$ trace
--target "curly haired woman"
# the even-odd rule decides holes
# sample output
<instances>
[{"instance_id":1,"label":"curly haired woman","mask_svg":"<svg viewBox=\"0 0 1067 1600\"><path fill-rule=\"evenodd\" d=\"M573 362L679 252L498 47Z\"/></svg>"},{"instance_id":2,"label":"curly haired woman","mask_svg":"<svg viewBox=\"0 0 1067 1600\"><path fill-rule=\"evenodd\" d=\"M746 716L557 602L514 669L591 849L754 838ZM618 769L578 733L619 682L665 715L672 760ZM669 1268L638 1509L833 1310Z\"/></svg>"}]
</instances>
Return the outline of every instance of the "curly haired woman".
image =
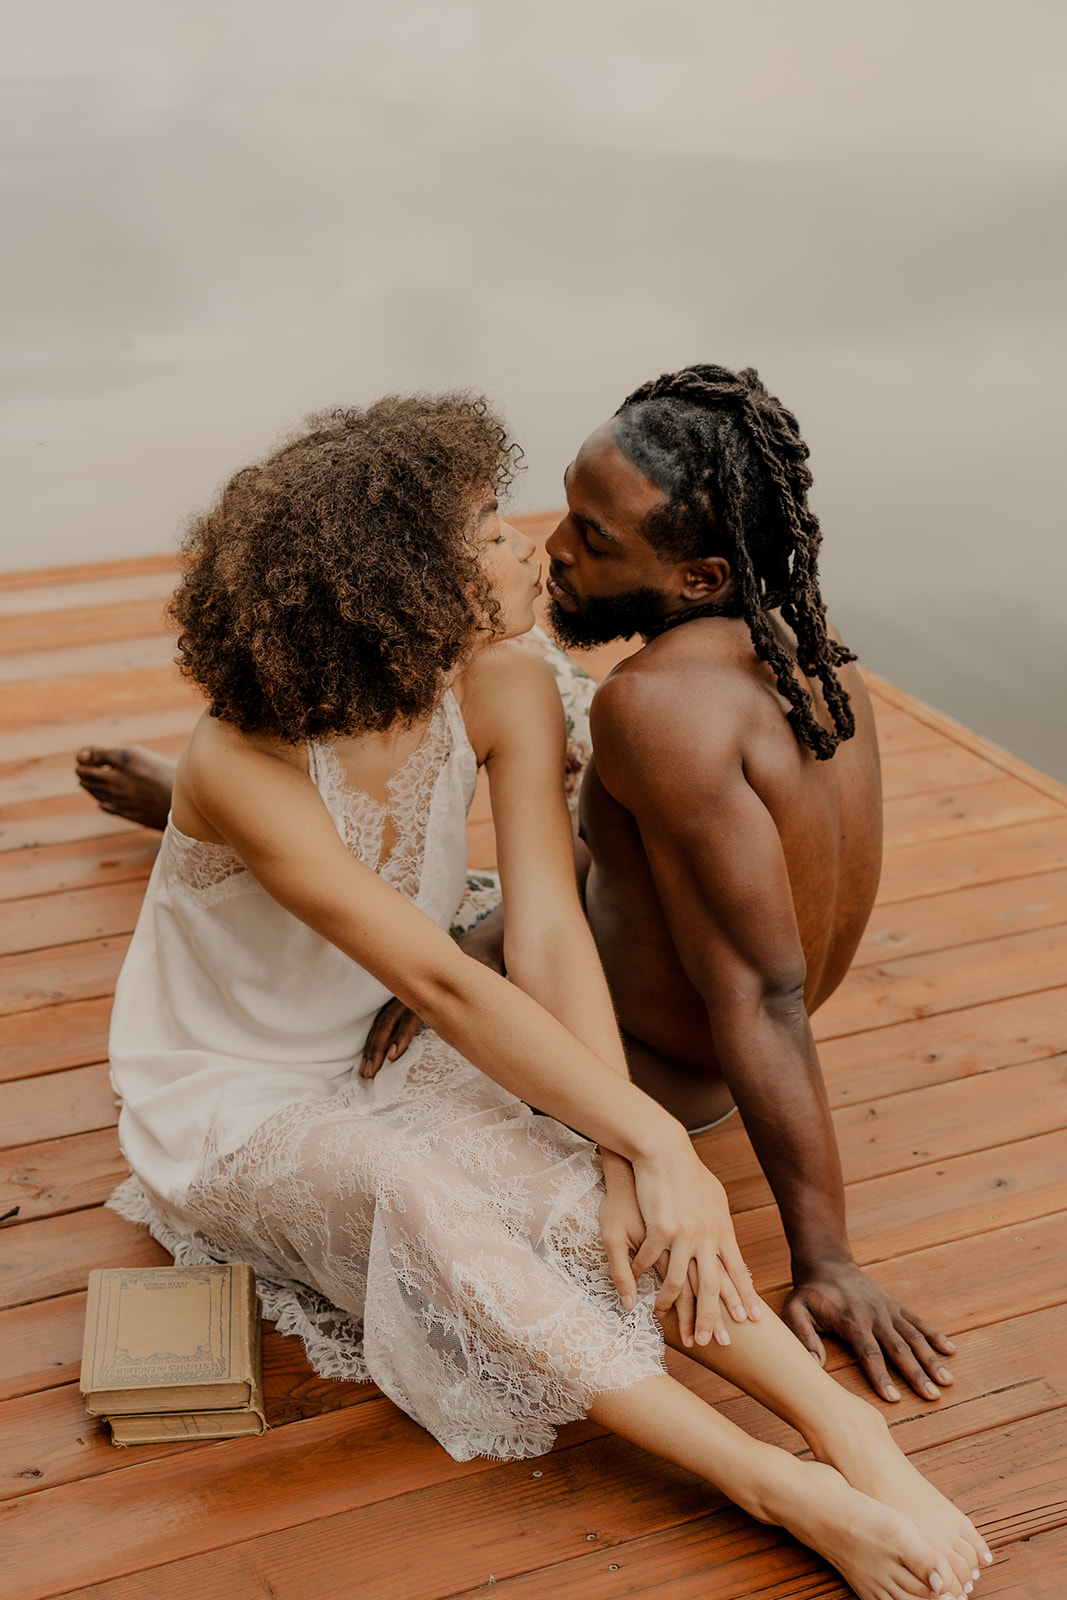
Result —
<instances>
[{"instance_id":1,"label":"curly haired woman","mask_svg":"<svg viewBox=\"0 0 1067 1600\"><path fill-rule=\"evenodd\" d=\"M756 1517L785 1526L836 1565L863 1600L962 1594L987 1550L972 1527L910 1468L873 1409L836 1386L757 1298L738 1252L721 1184L701 1165L682 1126L629 1082L608 995L577 897L561 772L564 730L560 700L544 662L511 641L530 627L540 579L531 541L498 516L514 453L483 401L451 394L328 413L261 465L239 472L187 537L185 574L174 603L183 669L210 701L178 765L170 821L116 996L111 1048L123 1148L134 1174L113 1199L124 1215L145 1222L180 1261L250 1260L270 1316L302 1336L320 1373L374 1381L457 1457L523 1458L548 1450L559 1424L585 1415L716 1484ZM479 764L487 766L499 849L509 981L463 953L446 931L465 890L465 817ZM818 1460L806 1463L749 1437L664 1373L663 1336L771 1407L803 1433ZM358 1071L370 1026L392 994L429 1023L405 1054L369 1078ZM601 1242L601 1214L624 1220L631 1247L609 1261ZM860 1472L882 1500L851 1487Z\"/></svg>"}]
</instances>

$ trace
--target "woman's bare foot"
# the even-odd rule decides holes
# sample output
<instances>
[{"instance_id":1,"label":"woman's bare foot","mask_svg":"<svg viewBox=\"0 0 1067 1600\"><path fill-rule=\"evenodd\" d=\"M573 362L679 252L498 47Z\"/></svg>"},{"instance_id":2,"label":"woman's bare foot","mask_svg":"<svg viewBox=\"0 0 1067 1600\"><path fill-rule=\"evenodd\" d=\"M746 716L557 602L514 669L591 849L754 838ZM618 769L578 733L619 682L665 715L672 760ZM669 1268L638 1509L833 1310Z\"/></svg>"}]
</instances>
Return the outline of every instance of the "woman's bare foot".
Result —
<instances>
[{"instance_id":1,"label":"woman's bare foot","mask_svg":"<svg viewBox=\"0 0 1067 1600\"><path fill-rule=\"evenodd\" d=\"M942 1600L964 1593L944 1555L908 1517L854 1489L835 1469L816 1463L790 1463L797 1471L785 1471L771 1519L825 1558L841 1573L860 1600Z\"/></svg>"},{"instance_id":2,"label":"woman's bare foot","mask_svg":"<svg viewBox=\"0 0 1067 1600\"><path fill-rule=\"evenodd\" d=\"M871 1406L857 1398L855 1415L843 1427L835 1424L833 1438L810 1442L817 1459L834 1467L853 1488L907 1517L936 1548L948 1556L958 1587L944 1593L966 1593L993 1559L990 1549L967 1517L939 1492L919 1472L896 1445L882 1416Z\"/></svg>"},{"instance_id":3,"label":"woman's bare foot","mask_svg":"<svg viewBox=\"0 0 1067 1600\"><path fill-rule=\"evenodd\" d=\"M146 827L162 831L166 826L170 806L175 764L141 746L111 748L87 747L77 753L75 770L79 782L103 810Z\"/></svg>"}]
</instances>

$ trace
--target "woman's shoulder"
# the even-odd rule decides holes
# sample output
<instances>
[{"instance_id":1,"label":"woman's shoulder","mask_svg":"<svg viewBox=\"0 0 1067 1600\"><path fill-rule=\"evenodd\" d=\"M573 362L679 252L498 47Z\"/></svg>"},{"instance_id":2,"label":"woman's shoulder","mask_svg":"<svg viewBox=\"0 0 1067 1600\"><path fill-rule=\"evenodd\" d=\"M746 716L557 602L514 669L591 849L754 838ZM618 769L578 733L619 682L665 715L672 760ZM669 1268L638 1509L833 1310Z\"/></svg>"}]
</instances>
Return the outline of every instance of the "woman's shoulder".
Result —
<instances>
[{"instance_id":1,"label":"woman's shoulder","mask_svg":"<svg viewBox=\"0 0 1067 1600\"><path fill-rule=\"evenodd\" d=\"M178 764L178 773L187 778L203 777L216 771L220 764L225 768L261 765L265 756L305 771L308 765L306 746L301 742L291 745L271 736L244 732L235 726L212 715L210 711L204 711L198 719Z\"/></svg>"},{"instance_id":2,"label":"woman's shoulder","mask_svg":"<svg viewBox=\"0 0 1067 1600\"><path fill-rule=\"evenodd\" d=\"M307 756L304 744L288 745L269 737L246 733L205 711L200 716L176 766L173 800L174 825L191 836L212 839L216 832L210 820L219 797L254 789L263 771L266 757L307 772Z\"/></svg>"},{"instance_id":3,"label":"woman's shoulder","mask_svg":"<svg viewBox=\"0 0 1067 1600\"><path fill-rule=\"evenodd\" d=\"M546 720L553 726L562 719L562 707L554 678L541 650L523 638L496 641L481 648L457 677L452 686L471 740L480 760L485 760L484 752L498 742L509 730L538 724Z\"/></svg>"}]
</instances>

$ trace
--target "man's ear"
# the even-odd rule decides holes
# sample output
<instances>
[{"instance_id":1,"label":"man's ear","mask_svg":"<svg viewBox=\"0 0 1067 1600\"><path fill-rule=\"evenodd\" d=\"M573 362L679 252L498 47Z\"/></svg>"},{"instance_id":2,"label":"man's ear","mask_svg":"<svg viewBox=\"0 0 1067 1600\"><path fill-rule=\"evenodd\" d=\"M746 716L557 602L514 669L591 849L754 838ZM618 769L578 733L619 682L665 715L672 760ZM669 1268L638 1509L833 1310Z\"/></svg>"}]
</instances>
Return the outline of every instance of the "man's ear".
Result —
<instances>
[{"instance_id":1,"label":"man's ear","mask_svg":"<svg viewBox=\"0 0 1067 1600\"><path fill-rule=\"evenodd\" d=\"M729 563L724 557L716 556L678 563L677 571L680 582L679 596L690 603L702 604L722 600L732 581L732 571Z\"/></svg>"}]
</instances>

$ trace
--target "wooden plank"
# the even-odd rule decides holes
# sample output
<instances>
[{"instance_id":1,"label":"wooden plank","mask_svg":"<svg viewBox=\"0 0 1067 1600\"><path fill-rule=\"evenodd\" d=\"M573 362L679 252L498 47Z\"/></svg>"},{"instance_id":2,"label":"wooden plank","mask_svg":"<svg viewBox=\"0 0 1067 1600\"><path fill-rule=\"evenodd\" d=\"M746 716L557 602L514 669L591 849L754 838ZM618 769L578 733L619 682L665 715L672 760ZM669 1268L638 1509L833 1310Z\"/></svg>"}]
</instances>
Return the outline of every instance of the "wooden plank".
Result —
<instances>
[{"instance_id":1,"label":"wooden plank","mask_svg":"<svg viewBox=\"0 0 1067 1600\"><path fill-rule=\"evenodd\" d=\"M99 1063L70 1069L60 1074L14 1080L0 1085L0 1148L26 1144L113 1126L118 1119L114 1092L109 1083L107 1063Z\"/></svg>"},{"instance_id":2,"label":"wooden plank","mask_svg":"<svg viewBox=\"0 0 1067 1600\"><path fill-rule=\"evenodd\" d=\"M882 786L884 799L889 800L930 792L950 790L977 783L995 780L1000 774L1000 769L981 756L946 740L927 748L884 754L882 760Z\"/></svg>"},{"instance_id":3,"label":"wooden plank","mask_svg":"<svg viewBox=\"0 0 1067 1600\"><path fill-rule=\"evenodd\" d=\"M960 947L1010 931L1067 923L1067 871L1062 869L887 905L877 904L853 962L854 968L884 960L886 956Z\"/></svg>"},{"instance_id":4,"label":"wooden plank","mask_svg":"<svg viewBox=\"0 0 1067 1600\"><path fill-rule=\"evenodd\" d=\"M179 575L181 558L177 551L103 561L0 572L0 593L27 591L44 587L45 597L32 596L31 609L43 609L43 605L55 604L54 591L61 586L91 584L119 589L130 580L145 579L145 587L153 581L151 575L162 575L154 581L170 586L158 591L167 594ZM554 510L510 514L507 519L541 544L551 533L565 512ZM92 600L80 595L70 603L79 607L92 604ZM0 615L6 614L0 603Z\"/></svg>"},{"instance_id":5,"label":"wooden plank","mask_svg":"<svg viewBox=\"0 0 1067 1600\"><path fill-rule=\"evenodd\" d=\"M139 831L134 824L100 809L87 794L80 791L72 795L32 803L28 805L14 804L0 809L0 853L11 853L85 840L117 838Z\"/></svg>"},{"instance_id":6,"label":"wooden plank","mask_svg":"<svg viewBox=\"0 0 1067 1600\"><path fill-rule=\"evenodd\" d=\"M983 1577L980 1592L982 1600L1062 1600L1064 1589L1064 1575L1067 1571L1067 1528L1061 1528L1005 1545L999 1549L997 1562Z\"/></svg>"},{"instance_id":7,"label":"wooden plank","mask_svg":"<svg viewBox=\"0 0 1067 1600\"><path fill-rule=\"evenodd\" d=\"M73 1293L85 1289L90 1269L111 1267L170 1265L171 1257L140 1227L103 1208L93 1208L69 1214L4 1228L4 1249L0 1259L0 1308L19 1306L48 1297Z\"/></svg>"},{"instance_id":8,"label":"wooden plank","mask_svg":"<svg viewBox=\"0 0 1067 1600\"><path fill-rule=\"evenodd\" d=\"M6 764L53 756L62 756L73 761L74 751L86 745L111 746L134 743L151 745L165 738L187 738L203 708L202 703L195 702L171 708L152 706L147 708L85 717L81 721L28 725L17 731L7 732L0 743L0 758Z\"/></svg>"},{"instance_id":9,"label":"wooden plank","mask_svg":"<svg viewBox=\"0 0 1067 1600\"><path fill-rule=\"evenodd\" d=\"M58 754L5 764L0 770L0 806L21 802L45 800L82 793L74 769L75 751L72 747ZM175 761L187 741L184 735L153 740L153 749Z\"/></svg>"},{"instance_id":10,"label":"wooden plank","mask_svg":"<svg viewBox=\"0 0 1067 1600\"><path fill-rule=\"evenodd\" d=\"M144 884L137 880L10 901L6 903L0 928L0 955L40 950L133 931L144 899Z\"/></svg>"},{"instance_id":11,"label":"wooden plank","mask_svg":"<svg viewBox=\"0 0 1067 1600\"><path fill-rule=\"evenodd\" d=\"M607 1544L593 1537L593 1554L576 1556L570 1530L561 1550L550 1542L556 1526L548 1510L542 1527L526 1537L528 1566L509 1573L505 1554L484 1525L477 1528L480 1563L462 1593L463 1600L491 1592L537 1600L616 1600L625 1596L671 1596L673 1600L731 1600L759 1594L760 1600L783 1600L798 1595L805 1571L819 1584L812 1597L847 1592L834 1587L827 1568L778 1530L758 1527L737 1511L726 1509L696 1517L654 1534ZM406 1540L379 1515L316 1528L322 1543L313 1556L305 1537L310 1530L299 1529L288 1551L281 1537L271 1537L88 1588L65 1591L69 1600L149 1600L163 1592L178 1600L224 1592L232 1600L255 1600L267 1593L275 1600L327 1600L344 1593L345 1543L349 1573L355 1556L360 1572L359 1600L422 1600L429 1592L406 1561L383 1574L380 1556L368 1572L363 1563L363 1537L402 1549ZM462 1600L455 1591L439 1590L436 1599ZM434 1529L439 1529L446 1513L435 1507ZM417 1527L421 1504L407 1512ZM455 1561L449 1561L447 1581L455 1580ZM219 1591L202 1586L221 1583ZM681 1588L669 1587L680 1576ZM462 1507L454 1513L463 1522Z\"/></svg>"},{"instance_id":12,"label":"wooden plank","mask_svg":"<svg viewBox=\"0 0 1067 1600\"><path fill-rule=\"evenodd\" d=\"M876 675L865 671L864 675L874 703L879 706L891 706L918 720L931 729L956 743L1067 806L1067 786L939 711Z\"/></svg>"},{"instance_id":13,"label":"wooden plank","mask_svg":"<svg viewBox=\"0 0 1067 1600\"><path fill-rule=\"evenodd\" d=\"M194 705L204 707L198 691L181 677L175 667L168 665L145 669L135 673L113 672L92 673L77 677L40 678L30 683L0 685L0 724L14 731L31 729L39 724L69 728L91 717L119 716L148 711L173 711Z\"/></svg>"},{"instance_id":14,"label":"wooden plank","mask_svg":"<svg viewBox=\"0 0 1067 1600\"><path fill-rule=\"evenodd\" d=\"M938 748L944 743L943 739L922 721L895 707L872 697L880 754L885 757L906 752Z\"/></svg>"},{"instance_id":15,"label":"wooden plank","mask_svg":"<svg viewBox=\"0 0 1067 1600\"><path fill-rule=\"evenodd\" d=\"M886 852L877 902L885 904L956 891L974 885L991 885L1006 879L1030 876L1067 866L1067 822L1053 819L994 829L980 834L903 847Z\"/></svg>"},{"instance_id":16,"label":"wooden plank","mask_svg":"<svg viewBox=\"0 0 1067 1600\"><path fill-rule=\"evenodd\" d=\"M104 582L114 579L120 580L142 574L168 573L176 575L180 559L176 552L163 553L98 562L69 564L64 566L48 566L22 570L0 572L0 591L21 590L42 586L50 588L60 585L88 582Z\"/></svg>"},{"instance_id":17,"label":"wooden plank","mask_svg":"<svg viewBox=\"0 0 1067 1600\"><path fill-rule=\"evenodd\" d=\"M836 993L819 1009L813 1022L816 1038L823 1039L891 1025L900 1021L926 1017L1060 985L1067 970L1067 926L1061 925L1003 936L969 945L966 962L953 950L932 952L851 970Z\"/></svg>"},{"instance_id":18,"label":"wooden plank","mask_svg":"<svg viewBox=\"0 0 1067 1600\"><path fill-rule=\"evenodd\" d=\"M885 848L887 852L932 840L943 840L1044 819L1063 818L1064 809L1058 800L1043 794L1017 778L1004 776L991 781L971 784L960 788L887 800L884 806Z\"/></svg>"},{"instance_id":19,"label":"wooden plank","mask_svg":"<svg viewBox=\"0 0 1067 1600\"><path fill-rule=\"evenodd\" d=\"M1056 1057L983 1075L838 1107L831 1113L846 1184L945 1162L958 1155L996 1151L999 1145L1035 1137L1067 1123L1067 1057ZM696 1149L729 1190L732 1210L767 1204L770 1192L739 1117L695 1139Z\"/></svg>"},{"instance_id":20,"label":"wooden plank","mask_svg":"<svg viewBox=\"0 0 1067 1600\"><path fill-rule=\"evenodd\" d=\"M87 1294L76 1292L0 1311L0 1400L76 1382L79 1376ZM3 1427L3 1413L0 1409L0 1431Z\"/></svg>"},{"instance_id":21,"label":"wooden plank","mask_svg":"<svg viewBox=\"0 0 1067 1600\"><path fill-rule=\"evenodd\" d=\"M1067 1209L1067 1129L1060 1129L996 1148L942 1159L916 1168L849 1183L847 1187L848 1231L856 1260L865 1267L896 1256L985 1232L991 1226L1008 1226ZM782 1276L788 1253L778 1209L771 1203L744 1210L745 1201L759 1198L759 1186L734 1184L728 1187L738 1235L746 1258L762 1285L765 1267L769 1278ZM707 1153L707 1165L717 1171L713 1152Z\"/></svg>"},{"instance_id":22,"label":"wooden plank","mask_svg":"<svg viewBox=\"0 0 1067 1600\"><path fill-rule=\"evenodd\" d=\"M832 1104L839 1105L982 1073L1019 1062L1067 1052L1067 986L973 1006L963 1010L835 1038L822 1038L820 1012L813 1019L823 1070Z\"/></svg>"},{"instance_id":23,"label":"wooden plank","mask_svg":"<svg viewBox=\"0 0 1067 1600\"><path fill-rule=\"evenodd\" d=\"M1067 1300L1067 1280L1063 1274L1064 1239L1067 1234L1067 1213L1059 1213L991 1231L983 1235L924 1249L879 1265L873 1274L904 1306L924 1304L928 1316L951 1335L1013 1317L1021 1311L1063 1305Z\"/></svg>"},{"instance_id":24,"label":"wooden plank","mask_svg":"<svg viewBox=\"0 0 1067 1600\"><path fill-rule=\"evenodd\" d=\"M850 1181L983 1149L987 1150L1067 1125L1067 1055L1001 1069L997 1072L840 1107L833 1114L835 1132L845 1160Z\"/></svg>"},{"instance_id":25,"label":"wooden plank","mask_svg":"<svg viewBox=\"0 0 1067 1600\"><path fill-rule=\"evenodd\" d=\"M770 1600L852 1600L852 1590L799 1546L770 1529L757 1529L733 1510L705 1516L612 1549L610 1562L600 1548L575 1558L496 1579L501 1600L615 1600L654 1595L657 1600L738 1600L742 1596ZM996 1540L996 1563L984 1572L975 1594L987 1600L1062 1600L1067 1554L1067 1531L1056 1522L1058 1499L1052 1474L1039 1468L1030 1475L1029 1487L1051 1492L1047 1515L1053 1526L1033 1536L1025 1526ZM1002 1460L1037 1456L1048 1437L1032 1419L991 1435L980 1460L971 1465L958 1447L949 1446L925 1452L919 1464L933 1481L968 1510L992 1478L996 1451L1003 1451ZM227 1565L228 1593L238 1600L265 1592L251 1587L262 1576L276 1600L325 1600L327 1589L316 1587L317 1569L306 1592L295 1587L296 1571L276 1564L265 1549L263 1567ZM127 1582L78 1594L88 1600L147 1600L152 1592L147 1583ZM1065 1459L1061 1424L1052 1437L1052 1472ZM171 1588L169 1568L167 1592L179 1600L196 1592L181 1579ZM471 1600L485 1589L477 1585L450 1599ZM335 1547L331 1529L322 1529L330 1555ZM1024 1514L1019 1494L1013 1502L1020 1523ZM387 1600L383 1590L365 1600ZM400 1590L388 1600L409 1600Z\"/></svg>"},{"instance_id":26,"label":"wooden plank","mask_svg":"<svg viewBox=\"0 0 1067 1600\"><path fill-rule=\"evenodd\" d=\"M33 1491L125 1469L158 1459L170 1461L192 1451L210 1449L202 1440L139 1446L133 1458L113 1447L106 1422L88 1417L75 1376L74 1382L10 1399L0 1408L0 1501ZM262 1365L265 1407L269 1427L276 1428L311 1417L342 1411L383 1397L373 1385L334 1382L320 1378L309 1366L299 1340L269 1331L264 1332Z\"/></svg>"},{"instance_id":27,"label":"wooden plank","mask_svg":"<svg viewBox=\"0 0 1067 1600\"><path fill-rule=\"evenodd\" d=\"M768 1587L766 1582L829 1569L779 1530L762 1528L725 1506L722 1496L616 1439L606 1438L542 1458L539 1464L512 1463L462 1481L447 1480L426 1488L413 1503L376 1503L266 1534L246 1545L159 1566L139 1579L76 1593L131 1600L165 1592L175 1600L197 1600L221 1579L220 1593L297 1598L341 1593L356 1560L361 1600L436 1600L483 1591L490 1582L513 1594L606 1600L622 1594L719 1597L797 1593L796 1589ZM1009 1483L1000 1474L1001 1506L997 1529L1001 1536L1060 1527L1065 1512L1060 1473L1067 1454L1067 1420L1062 1409L1045 1418L1029 1418L991 1431L980 1440L953 1441L921 1453L920 1467L966 1509L985 1499L1006 1456L1020 1464ZM687 1537L685 1561L673 1570L662 1547L694 1525L702 1531L698 1560ZM718 1584L732 1560L761 1558L740 1587L738 1568L728 1572L729 1588ZM73 1498L76 1491L61 1489L28 1501L30 1528L43 1501ZM655 1541L656 1560L638 1574L637 1552ZM767 1567L767 1550L776 1551L788 1565ZM171 1544L176 1542L177 1515L165 1525ZM1041 1496L1043 1515L1028 1511L1034 1495ZM41 1539L51 1569L54 1545ZM564 1584L551 1582L566 1562ZM50 1591L33 1586L24 1600ZM98 1482L101 1495L115 1478ZM131 1550L126 1570L136 1570Z\"/></svg>"},{"instance_id":28,"label":"wooden plank","mask_svg":"<svg viewBox=\"0 0 1067 1600\"><path fill-rule=\"evenodd\" d=\"M850 1234L866 1261L933 1243L931 1232L946 1240L981 1229L999 1211L1003 1221L1059 1210L1066 1204L1067 1134L1058 1128L1065 1091L1064 1058L982 1080L969 1080L844 1108L834 1119L849 1191ZM24 1081L26 1106L0 1099L11 1140L31 1124L48 1129L48 1138L19 1140L0 1158L0 1213L19 1204L23 1222L101 1202L126 1172L112 1128L118 1117L103 1066L84 1070L88 1079L70 1097L49 1095L50 1078ZM743 1130L737 1122L701 1137L698 1147L707 1163L727 1185L734 1213L770 1206L770 1192ZM744 1238L782 1236L770 1210L770 1220L745 1224ZM986 1100L985 1087L997 1091Z\"/></svg>"},{"instance_id":29,"label":"wooden plank","mask_svg":"<svg viewBox=\"0 0 1067 1600\"><path fill-rule=\"evenodd\" d=\"M990 884L1004 879L1026 876L1067 866L1067 822L1056 819L957 838L931 842L886 853L877 901L884 904L952 891L974 884Z\"/></svg>"},{"instance_id":30,"label":"wooden plank","mask_svg":"<svg viewBox=\"0 0 1067 1600\"><path fill-rule=\"evenodd\" d=\"M129 1170L119 1150L117 1136L111 1126L84 1133L20 1145L0 1152L0 1217L17 1207L20 1222L102 1204Z\"/></svg>"},{"instance_id":31,"label":"wooden plank","mask_svg":"<svg viewBox=\"0 0 1067 1600\"><path fill-rule=\"evenodd\" d=\"M30 611L24 614L6 617L0 630L0 657L23 652L100 643L156 635L168 631L165 615L166 598L154 596L102 604Z\"/></svg>"},{"instance_id":32,"label":"wooden plank","mask_svg":"<svg viewBox=\"0 0 1067 1600\"><path fill-rule=\"evenodd\" d=\"M29 684L42 680L53 681L90 675L94 676L120 674L136 675L172 666L175 654L175 640L168 634L161 634L158 630L148 635L131 639L125 637L97 643L76 644L40 651L0 653L0 685Z\"/></svg>"},{"instance_id":33,"label":"wooden plank","mask_svg":"<svg viewBox=\"0 0 1067 1600\"><path fill-rule=\"evenodd\" d=\"M36 952L0 957L0 1015L48 1007L67 1001L111 995L129 940L125 936L66 946L55 952Z\"/></svg>"},{"instance_id":34,"label":"wooden plank","mask_svg":"<svg viewBox=\"0 0 1067 1600\"><path fill-rule=\"evenodd\" d=\"M430 1436L384 1400L374 1401L294 1424L256 1439L228 1441L185 1450L128 1470L129 1457L116 1451L116 1471L21 1497L0 1506L0 1534L7 1545L3 1594L30 1600L200 1550L399 1497L447 1479L460 1479L469 1493L477 1481L493 1474L495 1464L483 1459L461 1464L452 1461Z\"/></svg>"},{"instance_id":35,"label":"wooden plank","mask_svg":"<svg viewBox=\"0 0 1067 1600\"><path fill-rule=\"evenodd\" d=\"M112 998L109 992L101 997L0 1017L0 1082L29 1077L102 1061L107 1058L107 1040Z\"/></svg>"},{"instance_id":36,"label":"wooden plank","mask_svg":"<svg viewBox=\"0 0 1067 1600\"><path fill-rule=\"evenodd\" d=\"M967 1318L1005 1314L1005 1306L1033 1303L1050 1342L1062 1327L1062 1260L1065 1133L1049 1130L1062 1092L1061 1064L1049 1058L1067 1051L1064 966L1050 982L1064 920L1060 900L1067 882L1067 817L998 825L1019 815L1016 781L1046 801L1060 797L941 732L903 708L881 702L875 711L886 730L887 784L897 828L916 827L933 842L889 849L881 902L860 959L879 975L873 992L844 993L846 1026L873 1004L863 1032L844 1032L830 1007L823 1059L844 1142L862 1177L848 1188L852 1222L862 1259L874 1261L878 1278L913 1286L900 1291L939 1323L972 1339ZM105 1212L64 1209L92 1200L114 1179L114 1133L98 1130L13 1149L0 1177L0 1197L22 1194L36 1219L5 1230L14 1273L0 1276L9 1293L51 1293L57 1297L0 1314L0 1340L16 1352L10 1381L30 1397L7 1414L8 1438L39 1442L41 1478L14 1481L14 1487L41 1486L41 1493L20 1496L20 1507L75 1492L85 1453L71 1394L56 1385L73 1381L81 1302L71 1285L103 1256L157 1251L144 1235ZM156 844L141 833L12 853L0 862L0 897L10 900L8 947L39 941L42 951L71 934L79 984L92 964L90 932L121 931L115 921L91 923L93 915L121 918L99 887L124 884L125 904L139 889ZM144 1584L136 1593L210 1594L219 1580L232 1597L266 1593L280 1570L293 1576L292 1596L343 1592L351 1580L352 1554L375 1527L365 1508L331 1514L315 1510L291 1533L266 1514L263 1535L232 1545L224 1507L216 1531L229 1549L211 1554L210 1543L138 1578L103 1580L107 1589ZM1018 1357L1033 1369L1021 1377L998 1350L999 1371L969 1366L969 1347L955 1363L959 1381L939 1408L902 1401L900 1435L915 1449L928 1437L942 1443L953 1428L981 1441L1030 1405L1042 1412L1063 1403L1048 1385L1034 1323L1017 1329ZM91 1064L102 1050L107 994L43 1006L40 978L1 959L0 982L15 977L40 1009L14 1012L0 1021L0 1055L9 1078ZM719 1514L712 1561L731 1576L722 1596L844 1593L817 1563L810 1563L788 1540L761 1546L764 1535L730 1511ZM8 824L57 830L71 827L70 812L47 803L72 794L69 762L78 729L27 728L7 747L11 764L0 772L0 803L26 805ZM765 1207L742 1216L747 1251L768 1265L781 1296L788 1259L775 1214ZM502 1590L543 1559L554 1564L530 1573L530 1595L556 1594L552 1522L538 1532L534 1562L527 1556L531 1540L514 1539L515 1577L500 1579ZM383 1530L407 1554L408 1528L427 1525L424 1496L418 1489L379 1504ZM509 1501L487 1492L485 1518L456 1559L460 1562L509 1537ZM1005 1537L1045 1526L1052 1503L1032 1473ZM135 1486L144 1472L169 1464L135 1459L100 1445L101 1476ZM709 1550L690 1543L676 1581L707 1600ZM414 1561L417 1583L443 1580L432 1542L420 1534ZM321 1385L322 1393L306 1401L301 1427L318 1422L340 1386ZM471 849L491 860L496 847L486 818L475 815ZM429 1487L430 1521L448 1539L448 1524L432 1520L435 1495L464 1492L465 1482L448 1480ZM560 1600L585 1590L577 1567L569 1560ZM38 634L33 649L57 648L87 641L64 637L61 627L52 637ZM561 1454L583 1457L587 1435L568 1431ZM966 815L946 819L979 831L943 838L946 815L962 805ZM830 1360L848 1386L864 1383L836 1350ZM601 1558L603 1593L646 1592L639 1586L624 1591ZM176 1507L195 1529L199 1510L191 1489ZM756 1167L739 1146L737 1184L750 1183ZM295 1548L298 1553L264 1565L266 1543ZM624 1552L626 1573L636 1541L620 1524L618 1552ZM309 1498L315 1491L310 1478L334 1468L328 1451L323 1464L308 1460ZM154 742L156 734L109 735L105 742ZM1022 931L1052 940L1045 948L1017 942ZM681 1533L673 1526L646 1535L652 1543ZM881 1014L904 998L904 1022ZM17 904L44 894L56 899L52 907ZM747 1402L726 1400L727 1413L741 1418ZM190 1456L229 1449L215 1445L182 1450ZM1029 895L1039 879L1053 900ZM42 971L52 974L57 952L49 949ZM360 1563L361 1594L374 1571ZM955 973L936 964L938 955L955 961ZM731 1548L737 1559L721 1568L719 1558ZM999 1503L1009 1519L1014 1515L1004 1492ZM161 1483L158 1502L162 1520L167 1499ZM993 885L992 892L965 892L980 884ZM1029 1121L1044 1104L1049 1116ZM42 755L35 771L24 763Z\"/></svg>"},{"instance_id":37,"label":"wooden plank","mask_svg":"<svg viewBox=\"0 0 1067 1600\"><path fill-rule=\"evenodd\" d=\"M898 1442L908 1453L997 1426L1067 1403L1067 1346L1062 1338L1063 1320L1058 1308L964 1335L956 1361L958 1381L935 1406L910 1395L897 1405L881 1407L892 1420ZM11 1400L2 1408L3 1436L0 1446L0 1500L124 1469L130 1458L116 1455L104 1427L88 1420L75 1382ZM264 1383L271 1427L382 1398L374 1387L331 1383L316 1377L307 1364L298 1341L267 1332L264 1343ZM804 1449L800 1437L745 1396L721 1397L722 1383L692 1362L673 1364L689 1387L709 1400L717 1398L725 1415L754 1436L792 1450ZM170 1445L138 1449L135 1464L172 1457ZM854 1371L846 1379L849 1388L862 1392L863 1381ZM602 1429L584 1429L582 1437L603 1437ZM190 1448L202 1450L212 1447L196 1441Z\"/></svg>"},{"instance_id":38,"label":"wooden plank","mask_svg":"<svg viewBox=\"0 0 1067 1600\"><path fill-rule=\"evenodd\" d=\"M143 829L126 831L109 839L80 840L16 852L0 853L0 902L135 880L146 881L158 852L161 835Z\"/></svg>"}]
</instances>

